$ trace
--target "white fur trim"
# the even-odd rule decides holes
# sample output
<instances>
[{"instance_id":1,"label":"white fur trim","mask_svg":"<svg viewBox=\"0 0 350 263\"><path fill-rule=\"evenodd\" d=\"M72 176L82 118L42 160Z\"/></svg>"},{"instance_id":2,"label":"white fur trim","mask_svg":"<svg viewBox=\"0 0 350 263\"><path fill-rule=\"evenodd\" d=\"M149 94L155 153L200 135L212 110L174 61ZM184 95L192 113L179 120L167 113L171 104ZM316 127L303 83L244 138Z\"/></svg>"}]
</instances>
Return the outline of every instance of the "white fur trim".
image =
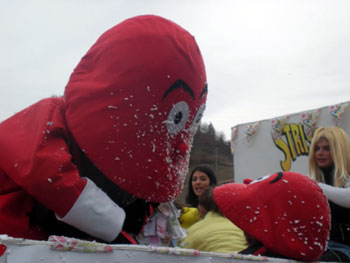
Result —
<instances>
[{"instance_id":1,"label":"white fur trim","mask_svg":"<svg viewBox=\"0 0 350 263\"><path fill-rule=\"evenodd\" d=\"M121 230L125 219L125 211L116 204L99 188L90 179L86 178L87 182L85 187L75 203L68 213L62 218L61 218L56 215L57 219L75 227L80 230L94 237L107 241L112 241L117 237Z\"/></svg>"},{"instance_id":2,"label":"white fur trim","mask_svg":"<svg viewBox=\"0 0 350 263\"><path fill-rule=\"evenodd\" d=\"M318 183L321 188L322 188L323 192L329 200L335 203L340 206L347 208L350 208L350 188L343 188L332 186L322 183Z\"/></svg>"}]
</instances>

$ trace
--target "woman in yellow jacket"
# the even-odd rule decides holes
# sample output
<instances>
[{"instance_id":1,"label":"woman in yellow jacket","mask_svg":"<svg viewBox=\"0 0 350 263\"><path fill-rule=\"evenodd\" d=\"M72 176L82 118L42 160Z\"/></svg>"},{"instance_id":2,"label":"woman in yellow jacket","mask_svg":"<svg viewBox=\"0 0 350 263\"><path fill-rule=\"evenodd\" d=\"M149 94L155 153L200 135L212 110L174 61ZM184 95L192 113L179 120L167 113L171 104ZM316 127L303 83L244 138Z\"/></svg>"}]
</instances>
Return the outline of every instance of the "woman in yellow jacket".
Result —
<instances>
[{"instance_id":1,"label":"woman in yellow jacket","mask_svg":"<svg viewBox=\"0 0 350 263\"><path fill-rule=\"evenodd\" d=\"M188 191L186 198L186 203L188 206L181 207L181 214L179 220L182 227L186 229L201 219L198 209L198 199L206 188L210 186L215 186L217 183L216 177L214 171L210 168L206 166L199 166L192 170L189 180L189 184Z\"/></svg>"},{"instance_id":2,"label":"woman in yellow jacket","mask_svg":"<svg viewBox=\"0 0 350 263\"><path fill-rule=\"evenodd\" d=\"M205 190L199 198L199 211L204 216L203 220L196 223L187 229L187 236L179 242L179 246L185 248L198 249L196 250L204 251L226 253L231 253L240 251L247 248L246 241L243 231L233 224L232 222L222 215L213 198L213 188L210 187Z\"/></svg>"}]
</instances>

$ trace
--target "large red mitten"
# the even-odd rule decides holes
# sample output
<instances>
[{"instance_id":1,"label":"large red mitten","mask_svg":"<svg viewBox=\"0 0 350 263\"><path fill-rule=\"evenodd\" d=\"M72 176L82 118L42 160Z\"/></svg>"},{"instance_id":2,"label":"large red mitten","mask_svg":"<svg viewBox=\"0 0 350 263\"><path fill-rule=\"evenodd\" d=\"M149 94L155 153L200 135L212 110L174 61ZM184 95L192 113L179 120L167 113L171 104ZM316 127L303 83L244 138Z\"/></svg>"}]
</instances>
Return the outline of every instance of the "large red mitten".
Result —
<instances>
[{"instance_id":1,"label":"large red mitten","mask_svg":"<svg viewBox=\"0 0 350 263\"><path fill-rule=\"evenodd\" d=\"M304 261L312 261L317 260L324 251L329 237L330 227L330 211L327 199L318 185L306 176L297 173L289 172L283 172L273 174L251 182L248 184L237 184L233 183L220 186L214 189L214 199L220 209L226 217L248 234L263 243L264 248L286 257L297 259Z\"/></svg>"}]
</instances>

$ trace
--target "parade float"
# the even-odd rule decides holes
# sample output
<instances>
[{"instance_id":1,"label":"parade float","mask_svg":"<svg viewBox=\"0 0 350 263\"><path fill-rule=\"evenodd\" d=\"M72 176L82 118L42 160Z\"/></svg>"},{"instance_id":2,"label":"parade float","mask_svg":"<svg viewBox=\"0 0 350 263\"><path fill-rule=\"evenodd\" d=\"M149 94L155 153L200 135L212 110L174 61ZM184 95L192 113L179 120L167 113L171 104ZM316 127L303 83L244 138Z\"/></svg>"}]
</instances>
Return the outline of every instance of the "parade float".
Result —
<instances>
[{"instance_id":1,"label":"parade float","mask_svg":"<svg viewBox=\"0 0 350 263\"><path fill-rule=\"evenodd\" d=\"M0 263L36 263L40 262L45 263L67 263L71 262L78 263L117 263L121 262L136 263L142 262L157 263L161 263L165 262L170 263L180 262L197 263L209 263L258 262L282 262L286 263L297 262L294 260L288 260L248 255L241 255L237 253L230 254L206 252L188 249L135 245L110 245L59 236L51 236L48 241L41 241L12 238L5 235L0 235Z\"/></svg>"},{"instance_id":2,"label":"parade float","mask_svg":"<svg viewBox=\"0 0 350 263\"><path fill-rule=\"evenodd\" d=\"M264 120L236 125L231 130L231 148L233 155L235 182L240 183L246 178L256 179L264 175L270 174L279 171L293 171L308 175L308 158L309 148L313 134L318 127L337 126L345 130L348 135L350 134L350 101L341 103L282 116Z\"/></svg>"}]
</instances>

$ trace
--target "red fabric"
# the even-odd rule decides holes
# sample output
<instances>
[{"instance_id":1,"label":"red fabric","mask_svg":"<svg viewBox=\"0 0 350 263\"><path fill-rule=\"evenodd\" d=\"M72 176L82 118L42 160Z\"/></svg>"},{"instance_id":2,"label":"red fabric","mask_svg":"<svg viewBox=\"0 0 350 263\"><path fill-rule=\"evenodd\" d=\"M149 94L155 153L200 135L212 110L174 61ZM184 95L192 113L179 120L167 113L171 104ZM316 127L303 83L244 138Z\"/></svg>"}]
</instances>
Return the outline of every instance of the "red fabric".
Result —
<instances>
[{"instance_id":1,"label":"red fabric","mask_svg":"<svg viewBox=\"0 0 350 263\"><path fill-rule=\"evenodd\" d=\"M5 245L1 244L0 245L0 257L4 254L7 248Z\"/></svg>"},{"instance_id":2,"label":"red fabric","mask_svg":"<svg viewBox=\"0 0 350 263\"><path fill-rule=\"evenodd\" d=\"M74 71L65 90L65 99L67 107L66 116L68 126L79 146L96 166L108 177L123 189L139 198L155 202L165 202L176 197L180 191L188 169L189 151L184 150L192 143L193 135L191 128L197 124L195 118L200 107L205 104L206 96L205 90L206 78L203 60L194 38L186 31L171 21L154 16L141 16L124 21L103 34L82 59ZM183 129L176 134L169 134L166 123L172 108L181 101L185 102L189 109L188 118ZM165 92L179 79L183 80L193 92L193 96L183 88L178 88L168 93ZM183 111L183 121L186 115Z\"/></svg>"},{"instance_id":3,"label":"red fabric","mask_svg":"<svg viewBox=\"0 0 350 263\"><path fill-rule=\"evenodd\" d=\"M330 211L327 199L318 185L306 176L297 173L289 172L274 174L263 179L254 181L249 184L237 184L233 183L220 186L214 189L214 198L218 206L225 216L244 231L261 242L262 242L265 248L283 256L304 261L313 261L318 259L325 249L327 241L329 237L330 225Z\"/></svg>"},{"instance_id":4,"label":"red fabric","mask_svg":"<svg viewBox=\"0 0 350 263\"><path fill-rule=\"evenodd\" d=\"M262 247L260 248L252 254L256 256L263 255L267 252L267 249L264 247Z\"/></svg>"},{"instance_id":5,"label":"red fabric","mask_svg":"<svg viewBox=\"0 0 350 263\"><path fill-rule=\"evenodd\" d=\"M0 168L0 233L5 233L15 237L24 237L36 239L47 238L40 230L30 225L27 213L31 212L36 199L60 216L64 216L72 207L85 185L85 180L81 179L76 168L71 162L71 157L67 144L68 136L62 109L63 101L59 98L52 98L43 100L18 113L0 124Z\"/></svg>"},{"instance_id":6,"label":"red fabric","mask_svg":"<svg viewBox=\"0 0 350 263\"><path fill-rule=\"evenodd\" d=\"M254 180L247 178L245 178L243 181L244 184L249 184Z\"/></svg>"},{"instance_id":7,"label":"red fabric","mask_svg":"<svg viewBox=\"0 0 350 263\"><path fill-rule=\"evenodd\" d=\"M124 231L120 231L122 232L120 234L124 236L130 243L130 244L137 245L137 243L133 237Z\"/></svg>"},{"instance_id":8,"label":"red fabric","mask_svg":"<svg viewBox=\"0 0 350 263\"><path fill-rule=\"evenodd\" d=\"M37 200L61 217L65 216L75 203L86 183L80 176L76 166L71 161L72 155L67 144L72 140L71 133L81 149L98 169L118 186L131 194L148 201L159 202L174 199L180 191L188 168L189 148L204 107L206 99L206 78L203 60L194 38L186 31L169 20L154 16L140 16L125 21L104 33L81 60L71 76L63 98L51 98L43 100L22 111L0 124L0 232L11 236L38 239L46 238L44 231L32 225L28 217ZM181 112L173 110L180 105Z\"/></svg>"}]
</instances>

